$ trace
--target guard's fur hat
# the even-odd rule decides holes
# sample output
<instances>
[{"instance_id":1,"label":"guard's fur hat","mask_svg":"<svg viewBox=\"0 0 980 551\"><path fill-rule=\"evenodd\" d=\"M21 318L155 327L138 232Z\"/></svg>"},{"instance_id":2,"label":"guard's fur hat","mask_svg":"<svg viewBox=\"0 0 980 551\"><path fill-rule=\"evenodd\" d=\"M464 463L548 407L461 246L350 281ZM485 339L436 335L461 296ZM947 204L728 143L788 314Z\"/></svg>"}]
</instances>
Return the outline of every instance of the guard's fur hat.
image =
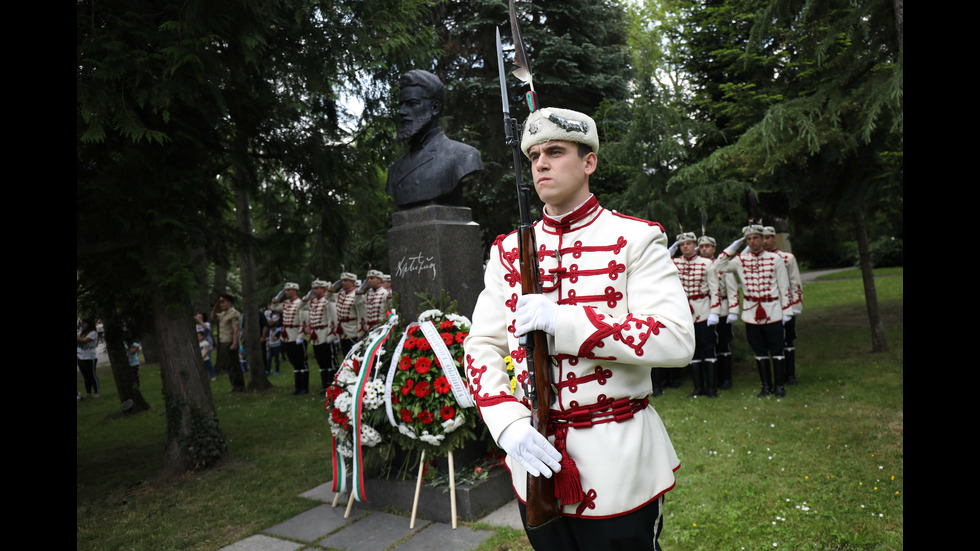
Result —
<instances>
[{"instance_id":1,"label":"guard's fur hat","mask_svg":"<svg viewBox=\"0 0 980 551\"><path fill-rule=\"evenodd\" d=\"M592 151L597 153L599 148L599 141L595 121L590 117L582 113L566 109L554 108L541 108L531 113L524 124L521 144L521 148L525 155L529 157L528 152L532 146L549 141L565 141L584 144L590 147Z\"/></svg>"}]
</instances>

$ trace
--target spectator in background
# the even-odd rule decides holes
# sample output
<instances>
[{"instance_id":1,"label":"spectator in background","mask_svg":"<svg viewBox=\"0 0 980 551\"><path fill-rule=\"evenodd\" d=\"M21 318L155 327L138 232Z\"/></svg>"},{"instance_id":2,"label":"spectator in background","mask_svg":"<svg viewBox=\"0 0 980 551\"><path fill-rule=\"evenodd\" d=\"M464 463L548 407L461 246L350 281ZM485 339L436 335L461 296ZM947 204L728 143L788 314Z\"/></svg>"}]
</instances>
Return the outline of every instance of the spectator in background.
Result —
<instances>
[{"instance_id":1,"label":"spectator in background","mask_svg":"<svg viewBox=\"0 0 980 551\"><path fill-rule=\"evenodd\" d=\"M96 373L98 334L95 328L95 321L91 318L84 318L76 335L77 345L77 365L83 377L86 390L87 397L99 397L99 384Z\"/></svg>"}]
</instances>

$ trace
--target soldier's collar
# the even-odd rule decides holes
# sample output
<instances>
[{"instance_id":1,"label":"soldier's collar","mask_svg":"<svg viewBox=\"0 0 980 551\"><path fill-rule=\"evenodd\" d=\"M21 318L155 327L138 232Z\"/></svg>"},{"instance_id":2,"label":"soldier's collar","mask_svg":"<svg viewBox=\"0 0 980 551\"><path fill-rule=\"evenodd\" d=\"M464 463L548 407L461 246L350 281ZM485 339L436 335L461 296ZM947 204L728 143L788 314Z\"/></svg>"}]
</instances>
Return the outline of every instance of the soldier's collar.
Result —
<instances>
[{"instance_id":1,"label":"soldier's collar","mask_svg":"<svg viewBox=\"0 0 980 551\"><path fill-rule=\"evenodd\" d=\"M591 223L602 210L597 199L594 194L590 194L588 199L572 211L563 215L554 217L543 212L543 217L544 230L553 233L562 233L575 230Z\"/></svg>"}]
</instances>

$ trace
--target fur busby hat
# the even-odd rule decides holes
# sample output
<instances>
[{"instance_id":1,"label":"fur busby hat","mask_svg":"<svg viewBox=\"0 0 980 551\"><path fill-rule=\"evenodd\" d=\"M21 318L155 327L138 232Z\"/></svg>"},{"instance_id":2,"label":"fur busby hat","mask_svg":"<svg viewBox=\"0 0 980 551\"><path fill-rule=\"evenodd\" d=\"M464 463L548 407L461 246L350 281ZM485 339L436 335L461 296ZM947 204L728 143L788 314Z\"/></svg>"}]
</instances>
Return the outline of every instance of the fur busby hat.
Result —
<instances>
[{"instance_id":1,"label":"fur busby hat","mask_svg":"<svg viewBox=\"0 0 980 551\"><path fill-rule=\"evenodd\" d=\"M691 232L684 232L686 233L681 233L676 236L676 241L679 243L690 241L696 242L697 240L695 233Z\"/></svg>"},{"instance_id":2,"label":"fur busby hat","mask_svg":"<svg viewBox=\"0 0 980 551\"><path fill-rule=\"evenodd\" d=\"M592 151L597 153L599 148L599 141L595 121L587 115L572 110L557 108L541 108L531 113L524 124L521 142L521 148L525 156L529 156L528 151L532 146L549 141L565 141L584 144L591 147Z\"/></svg>"}]
</instances>

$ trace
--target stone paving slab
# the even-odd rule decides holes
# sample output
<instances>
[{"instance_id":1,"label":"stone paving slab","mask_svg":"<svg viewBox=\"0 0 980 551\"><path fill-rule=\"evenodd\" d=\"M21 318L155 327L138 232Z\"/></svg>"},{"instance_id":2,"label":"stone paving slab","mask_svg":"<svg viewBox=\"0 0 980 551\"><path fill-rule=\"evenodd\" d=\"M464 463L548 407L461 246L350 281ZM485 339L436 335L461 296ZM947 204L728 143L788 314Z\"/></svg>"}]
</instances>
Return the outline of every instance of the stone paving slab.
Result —
<instances>
[{"instance_id":1,"label":"stone paving slab","mask_svg":"<svg viewBox=\"0 0 980 551\"><path fill-rule=\"evenodd\" d=\"M359 551L383 551L398 542L417 533L431 523L430 521L417 519L414 529L409 529L410 518L381 512L373 513L353 524L329 536L318 542L320 546L339 549L347 549Z\"/></svg>"},{"instance_id":2,"label":"stone paving slab","mask_svg":"<svg viewBox=\"0 0 980 551\"><path fill-rule=\"evenodd\" d=\"M479 522L487 523L493 526L509 527L521 530L523 529L523 524L520 516L520 512L517 503L518 503L516 498L483 518L479 519Z\"/></svg>"},{"instance_id":3,"label":"stone paving slab","mask_svg":"<svg viewBox=\"0 0 980 551\"><path fill-rule=\"evenodd\" d=\"M304 544L279 539L269 536L260 534L252 536L228 546L224 547L219 551L295 551L303 547Z\"/></svg>"},{"instance_id":4,"label":"stone paving slab","mask_svg":"<svg viewBox=\"0 0 980 551\"><path fill-rule=\"evenodd\" d=\"M354 522L369 513L365 511L353 509L349 518L345 519L344 515L346 508L339 505L335 509L328 504L323 504L296 516L284 522L267 529L263 532L312 543L326 536L332 532Z\"/></svg>"},{"instance_id":5,"label":"stone paving slab","mask_svg":"<svg viewBox=\"0 0 980 551\"><path fill-rule=\"evenodd\" d=\"M464 526L458 526L454 531L449 524L434 523L394 549L394 551L429 551L438 550L455 551L472 549L495 534L491 531L476 531Z\"/></svg>"}]
</instances>

